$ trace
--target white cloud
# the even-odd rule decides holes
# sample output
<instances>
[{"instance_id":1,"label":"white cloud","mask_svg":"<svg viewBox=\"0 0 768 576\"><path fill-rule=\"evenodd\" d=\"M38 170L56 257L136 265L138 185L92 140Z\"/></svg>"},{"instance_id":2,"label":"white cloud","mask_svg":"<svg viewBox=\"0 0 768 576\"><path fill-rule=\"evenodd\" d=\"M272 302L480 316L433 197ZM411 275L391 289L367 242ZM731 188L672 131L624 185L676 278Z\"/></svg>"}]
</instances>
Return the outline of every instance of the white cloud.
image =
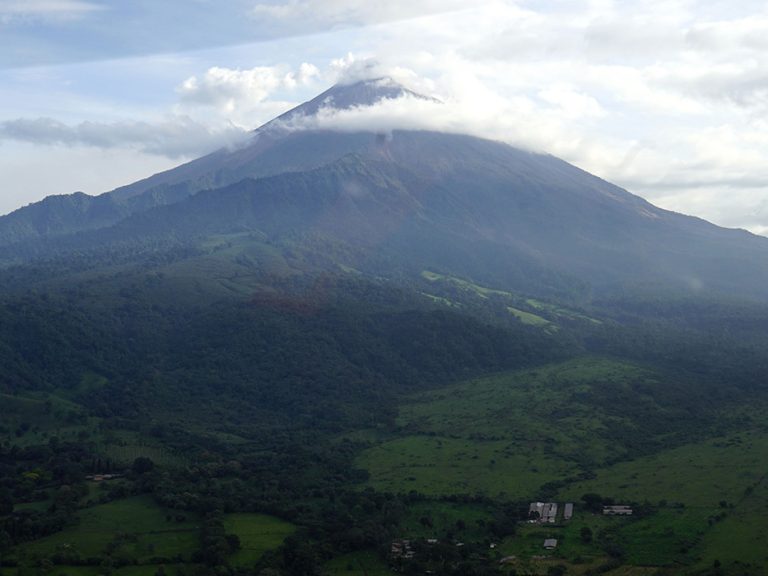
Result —
<instances>
[{"instance_id":1,"label":"white cloud","mask_svg":"<svg viewBox=\"0 0 768 576\"><path fill-rule=\"evenodd\" d=\"M717 59L723 55L729 55L735 53L755 52L762 53L768 46L768 17L764 12L751 15L747 18L738 18L695 23L688 31L685 38L690 48L708 53Z\"/></svg>"},{"instance_id":2,"label":"white cloud","mask_svg":"<svg viewBox=\"0 0 768 576\"><path fill-rule=\"evenodd\" d=\"M602 116L606 113L597 100L593 97L578 90L572 86L564 83L557 83L540 91L539 96L542 100L549 103L565 117L575 119L589 117L597 117Z\"/></svg>"},{"instance_id":3,"label":"white cloud","mask_svg":"<svg viewBox=\"0 0 768 576\"><path fill-rule=\"evenodd\" d=\"M218 148L235 144L245 138L244 131L231 125L213 129L185 117L173 117L156 123L142 122L113 122L109 123L86 121L72 126L50 118L20 119L0 121L0 141L15 141L47 146L86 146L104 149L133 149L144 153L174 158L198 156Z\"/></svg>"},{"instance_id":4,"label":"white cloud","mask_svg":"<svg viewBox=\"0 0 768 576\"><path fill-rule=\"evenodd\" d=\"M183 103L216 107L230 114L238 110L249 110L260 104L277 91L285 89L291 90L300 85L307 85L319 76L319 70L312 64L302 63L296 71L280 66L267 67L263 66L243 70L220 67L211 67L201 77L191 76L176 89Z\"/></svg>"},{"instance_id":5,"label":"white cloud","mask_svg":"<svg viewBox=\"0 0 768 576\"><path fill-rule=\"evenodd\" d=\"M161 156L143 154L139 151L123 148L103 149L81 146L49 147L42 156L38 145L17 142L13 147L3 145L0 157L0 171L5 183L0 193L0 214L4 214L28 203L38 201L49 195L70 193L80 191L90 194L98 194L173 167L177 162Z\"/></svg>"},{"instance_id":6,"label":"white cloud","mask_svg":"<svg viewBox=\"0 0 768 576\"><path fill-rule=\"evenodd\" d=\"M571 156L601 155L597 147L592 145L575 130L567 129L566 124L577 110L588 110L590 116L601 114L599 105L590 99L556 84L544 92L551 98L545 105L524 97L505 99L477 84L473 86L465 77L463 95L448 95L442 100L426 99L406 94L398 98L383 99L374 105L339 110L329 106L320 109L315 117L295 117L281 125L288 130L329 129L352 132L365 131L389 133L395 130L430 130L454 133L464 133L506 142L522 148Z\"/></svg>"},{"instance_id":7,"label":"white cloud","mask_svg":"<svg viewBox=\"0 0 768 576\"><path fill-rule=\"evenodd\" d=\"M390 0L386 2L371 2L367 0L292 0L288 2L261 2L254 4L251 10L251 16L256 19L267 19L294 26L302 26L307 24L328 26L363 25L415 17L465 8L467 3L456 0Z\"/></svg>"},{"instance_id":8,"label":"white cloud","mask_svg":"<svg viewBox=\"0 0 768 576\"><path fill-rule=\"evenodd\" d=\"M324 76L327 82L333 84L351 84L363 80L382 78L389 78L411 90L424 95L431 95L435 89L434 82L427 78L420 77L414 70L399 65L385 65L376 58L369 55L360 55L349 52L345 56L331 60L327 73Z\"/></svg>"},{"instance_id":9,"label":"white cloud","mask_svg":"<svg viewBox=\"0 0 768 576\"><path fill-rule=\"evenodd\" d=\"M702 66L692 66L683 64L672 66L659 70L655 79L661 87L678 91L687 97L734 105L746 108L758 107L763 109L768 103L768 61L761 62L751 58L740 61Z\"/></svg>"},{"instance_id":10,"label":"white cloud","mask_svg":"<svg viewBox=\"0 0 768 576\"><path fill-rule=\"evenodd\" d=\"M16 21L33 20L55 20L80 18L90 13L105 9L104 5L82 0L0 0L0 24L5 24Z\"/></svg>"}]
</instances>

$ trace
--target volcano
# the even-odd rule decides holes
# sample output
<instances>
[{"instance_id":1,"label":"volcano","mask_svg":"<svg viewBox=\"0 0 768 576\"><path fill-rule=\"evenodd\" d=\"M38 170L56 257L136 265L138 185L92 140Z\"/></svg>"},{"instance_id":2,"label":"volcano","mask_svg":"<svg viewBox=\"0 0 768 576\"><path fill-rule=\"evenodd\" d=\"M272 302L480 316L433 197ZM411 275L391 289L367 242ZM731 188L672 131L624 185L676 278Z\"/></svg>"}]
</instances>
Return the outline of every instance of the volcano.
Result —
<instances>
[{"instance_id":1,"label":"volcano","mask_svg":"<svg viewBox=\"0 0 768 576\"><path fill-rule=\"evenodd\" d=\"M169 241L200 246L213 237L245 234L280 251L293 250L308 254L305 266L353 269L366 275L408 279L430 269L528 293L568 291L577 285L583 294L620 292L638 288L768 299L768 239L658 208L643 199L555 157L472 136L420 130L364 131L296 128L297 121L341 110L366 109L389 99L417 100L425 98L386 77L336 86L257 129L237 149L223 149L163 173L95 197L80 193L51 197L0 218L0 256L7 264L62 257L71 252Z\"/></svg>"}]
</instances>

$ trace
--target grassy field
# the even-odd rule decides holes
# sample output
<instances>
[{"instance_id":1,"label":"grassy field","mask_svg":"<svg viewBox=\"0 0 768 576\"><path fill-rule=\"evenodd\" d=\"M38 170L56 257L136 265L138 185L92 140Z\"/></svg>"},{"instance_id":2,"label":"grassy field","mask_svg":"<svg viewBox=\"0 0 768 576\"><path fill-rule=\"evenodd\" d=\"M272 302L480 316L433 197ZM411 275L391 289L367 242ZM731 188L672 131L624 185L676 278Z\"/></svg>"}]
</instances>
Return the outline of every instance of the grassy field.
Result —
<instances>
[{"instance_id":1,"label":"grassy field","mask_svg":"<svg viewBox=\"0 0 768 576\"><path fill-rule=\"evenodd\" d=\"M586 466L593 466L622 455L622 447L607 431L609 426L631 429L633 424L622 416L605 412L588 401L605 387L628 389L636 382L654 382L653 376L634 365L596 358L587 358L548 366L534 370L519 371L462 383L411 397L401 408L397 423L401 430L400 436L378 444L362 454L356 463L370 472L369 484L379 489L391 491L417 490L426 494L479 493L495 496L502 493L511 499L533 497L542 484L577 473Z\"/></svg>"},{"instance_id":2,"label":"grassy field","mask_svg":"<svg viewBox=\"0 0 768 576\"><path fill-rule=\"evenodd\" d=\"M692 560L689 551L703 535L708 527L707 520L713 511L702 509L667 508L658 510L655 514L635 521L628 522L615 533L616 543L625 550L627 563L638 565L666 566L675 564L679 565L690 564Z\"/></svg>"},{"instance_id":3,"label":"grassy field","mask_svg":"<svg viewBox=\"0 0 768 576\"><path fill-rule=\"evenodd\" d=\"M406 492L412 489L431 496L475 492L511 500L536 498L545 482L562 482L555 500L579 503L582 495L591 491L621 503L647 504L644 517L612 518L592 514L577 506L577 515L567 524L550 526L526 525L499 545L498 553L517 557L515 569L520 573L544 573L554 560L566 562L570 574L578 574L607 561L607 548L620 550L625 563L637 567L626 574L647 574L649 568L688 572L713 566L716 559L733 574L768 565L768 539L764 529L768 508L768 486L765 481L768 432L763 425L766 409L757 405L747 419L724 411L722 417L745 428L717 437L689 435L693 441L622 461L628 455L622 444L623 438L636 438L643 417L654 418L669 408L650 404L648 391L665 388L666 378L635 365L599 358L581 359L474 380L411 396L400 408L395 436L366 438L372 444L356 461L370 473L368 484L380 490ZM403 525L404 537L439 537L462 513L469 518L466 527L484 516L480 510L443 511L432 529L421 524L415 516L429 516L429 509L414 511L414 517ZM677 423L670 417L656 428L660 447ZM543 541L550 536L560 541L557 551L544 552ZM612 394L618 392L628 399L612 412ZM585 527L591 528L594 540L583 543L579 532ZM467 542L478 535L466 534Z\"/></svg>"},{"instance_id":4,"label":"grassy field","mask_svg":"<svg viewBox=\"0 0 768 576\"><path fill-rule=\"evenodd\" d=\"M535 326L543 327L552 326L552 323L548 320L538 315L514 307L508 306L507 310L522 322L522 323Z\"/></svg>"},{"instance_id":5,"label":"grassy field","mask_svg":"<svg viewBox=\"0 0 768 576\"><path fill-rule=\"evenodd\" d=\"M82 407L75 403L55 395L31 392L21 395L0 394L0 437L11 444L22 447L36 444L47 443L50 438L56 437L62 440L76 441L84 434L88 434L93 432L96 419L87 417Z\"/></svg>"},{"instance_id":6,"label":"grassy field","mask_svg":"<svg viewBox=\"0 0 768 576\"><path fill-rule=\"evenodd\" d=\"M266 551L279 547L287 537L295 531L296 527L292 524L271 516L260 514L237 513L224 515L224 524L226 532L235 534L240 538L241 548L230 560L233 565L246 567L255 564Z\"/></svg>"},{"instance_id":7,"label":"grassy field","mask_svg":"<svg viewBox=\"0 0 768 576\"><path fill-rule=\"evenodd\" d=\"M482 298L487 298L492 295L495 295L514 298L515 296L512 292L488 288L460 278L444 275L429 271L423 271L421 275L423 278L431 282L444 281L452 284L463 290L474 293Z\"/></svg>"},{"instance_id":8,"label":"grassy field","mask_svg":"<svg viewBox=\"0 0 768 576\"><path fill-rule=\"evenodd\" d=\"M472 494L481 493L492 496L513 497L533 495L543 483L566 476L575 469L571 466L551 458L541 458L533 451L517 451L508 441L485 441L458 439L436 436L406 436L382 444L364 453L356 463L370 472L369 484L380 491L403 492L414 490L429 495Z\"/></svg>"},{"instance_id":9,"label":"grassy field","mask_svg":"<svg viewBox=\"0 0 768 576\"><path fill-rule=\"evenodd\" d=\"M156 558L180 559L187 560L198 545L199 527L194 517L181 522L166 519L169 514L176 515L158 506L148 497L134 497L84 509L78 513L78 524L55 534L17 547L11 553L25 563L41 558L49 558L58 553L83 558L102 556L109 549L114 557L149 564Z\"/></svg>"},{"instance_id":10,"label":"grassy field","mask_svg":"<svg viewBox=\"0 0 768 576\"><path fill-rule=\"evenodd\" d=\"M456 293L457 290L464 294L487 300L494 298L509 304L506 309L524 323L541 327L555 328L559 321L584 322L595 324L601 324L602 322L583 313L539 300L524 298L512 292L486 287L465 279L425 270L421 274L422 278L435 285L445 287L448 292ZM439 296L421 292L425 295L437 301L455 306L455 303L445 298L445 294Z\"/></svg>"},{"instance_id":11,"label":"grassy field","mask_svg":"<svg viewBox=\"0 0 768 576\"><path fill-rule=\"evenodd\" d=\"M768 566L768 533L766 529L766 518L768 518L768 484L764 476L744 494L740 500L734 503L733 508L729 508L726 516L712 525L693 551L699 559L699 567L711 567L716 560L733 572L740 571L746 574L764 574L765 567ZM762 460L764 471L766 461Z\"/></svg>"},{"instance_id":12,"label":"grassy field","mask_svg":"<svg viewBox=\"0 0 768 576\"><path fill-rule=\"evenodd\" d=\"M122 568L113 573L126 576L154 575L162 558L169 563L188 562L199 545L199 526L196 518L192 517L177 521L178 512L167 511L158 506L149 497L135 497L85 509L79 513L79 524L56 534L17 547L11 554L24 566L33 566L41 559L62 555L82 560L103 556L109 551L116 561L137 562L141 565ZM294 525L266 514L226 514L224 521L226 531L238 535L242 548L230 559L234 566L249 566L258 561L265 551L277 548L295 529ZM89 576L102 573L96 568L63 565L55 567L55 573Z\"/></svg>"},{"instance_id":13,"label":"grassy field","mask_svg":"<svg viewBox=\"0 0 768 576\"><path fill-rule=\"evenodd\" d=\"M684 446L596 471L596 477L591 480L571 485L560 496L564 498L578 499L584 493L593 492L619 499L641 502L645 500L656 504L659 500L682 503L689 507L717 508L720 502L734 503L740 500L748 488L758 482L765 471L765 459L768 452L768 433L756 430L730 435Z\"/></svg>"},{"instance_id":14,"label":"grassy field","mask_svg":"<svg viewBox=\"0 0 768 576\"><path fill-rule=\"evenodd\" d=\"M529 306L534 309L549 313L556 317L574 320L586 321L595 324L601 324L603 323L599 320L578 312L548 303L533 299L528 299L524 302Z\"/></svg>"}]
</instances>

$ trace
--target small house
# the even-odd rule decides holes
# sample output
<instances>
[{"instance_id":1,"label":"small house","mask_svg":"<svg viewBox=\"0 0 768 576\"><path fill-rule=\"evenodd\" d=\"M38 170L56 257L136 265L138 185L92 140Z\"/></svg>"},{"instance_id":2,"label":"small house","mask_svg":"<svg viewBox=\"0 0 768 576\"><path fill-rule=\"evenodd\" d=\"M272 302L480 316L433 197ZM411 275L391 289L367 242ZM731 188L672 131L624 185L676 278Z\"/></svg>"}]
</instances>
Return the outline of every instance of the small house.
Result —
<instances>
[{"instance_id":1,"label":"small house","mask_svg":"<svg viewBox=\"0 0 768 576\"><path fill-rule=\"evenodd\" d=\"M624 505L616 505L612 506L603 506L603 515L632 515L633 511L631 507Z\"/></svg>"}]
</instances>

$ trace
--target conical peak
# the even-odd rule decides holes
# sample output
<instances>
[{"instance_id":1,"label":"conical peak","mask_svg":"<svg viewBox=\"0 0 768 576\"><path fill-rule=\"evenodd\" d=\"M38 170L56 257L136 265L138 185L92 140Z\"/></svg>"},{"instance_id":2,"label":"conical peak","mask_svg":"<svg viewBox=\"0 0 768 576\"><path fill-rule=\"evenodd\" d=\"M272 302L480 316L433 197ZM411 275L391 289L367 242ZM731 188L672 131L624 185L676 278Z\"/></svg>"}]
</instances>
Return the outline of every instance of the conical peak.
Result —
<instances>
[{"instance_id":1,"label":"conical peak","mask_svg":"<svg viewBox=\"0 0 768 576\"><path fill-rule=\"evenodd\" d=\"M345 109L360 106L370 106L384 99L398 98L407 95L423 98L424 97L406 88L389 77L381 77L373 79L361 80L351 83L339 83L317 97L326 105L339 109Z\"/></svg>"},{"instance_id":2,"label":"conical peak","mask_svg":"<svg viewBox=\"0 0 768 576\"><path fill-rule=\"evenodd\" d=\"M430 98L410 90L389 77L370 78L349 83L338 83L314 98L288 111L269 123L265 127L275 122L280 123L289 122L295 118L315 116L321 109L328 108L343 110L359 107L372 106L385 99L394 99L406 96L422 99L429 100Z\"/></svg>"}]
</instances>

